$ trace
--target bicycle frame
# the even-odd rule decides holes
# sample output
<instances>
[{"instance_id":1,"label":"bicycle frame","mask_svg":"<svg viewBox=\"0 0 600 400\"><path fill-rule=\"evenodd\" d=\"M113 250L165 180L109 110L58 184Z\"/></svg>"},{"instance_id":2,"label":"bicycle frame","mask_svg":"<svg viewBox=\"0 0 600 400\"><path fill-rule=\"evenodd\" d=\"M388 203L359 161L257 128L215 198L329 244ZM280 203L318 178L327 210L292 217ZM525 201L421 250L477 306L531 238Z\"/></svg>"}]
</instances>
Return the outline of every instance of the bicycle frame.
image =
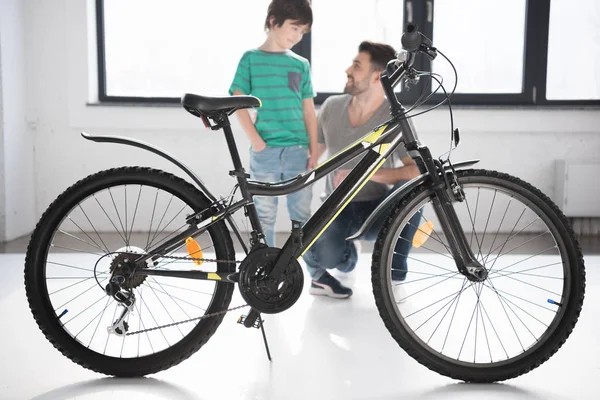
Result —
<instances>
[{"instance_id":1,"label":"bicycle frame","mask_svg":"<svg viewBox=\"0 0 600 400\"><path fill-rule=\"evenodd\" d=\"M450 250L460 272L466 275L475 273L482 270L467 242L452 204L456 197L450 194L454 171L449 171L439 162L433 159L428 148L421 145L411 120L406 117L406 111L400 103L392 102L391 110L392 118L376 128L323 163L291 180L273 183L249 181L241 162L227 113L223 113L212 116L223 129L234 167L230 174L236 177L243 199L227 206L214 197L191 170L168 154L147 144L121 138L96 138L83 134L86 139L130 144L147 149L172 161L190 175L207 197L213 201L212 206L188 217L189 229L151 249L147 249L147 254L135 259L136 264L180 248L187 237L193 237L242 208L246 210L252 226L251 249L261 244L264 234L252 199L254 195L269 196L284 195L298 191L315 182L359 155L366 153L360 161L302 227L298 221L292 221L292 232L282 248L276 261L267 273L270 282L276 286L279 277L291 260L302 256L350 202L367 182L381 167L392 152L402 143L418 167L422 175L404 186L411 188L423 184L429 185L435 194L433 201L434 209L448 238ZM235 274L225 273L209 273L201 271L181 271L150 269L135 269L134 275L156 275L231 282L237 282ZM399 68L389 76L382 74L381 79L387 96L395 96L391 89L404 74L403 68ZM372 215L358 232L362 232L375 219ZM382 213L381 206L373 214ZM235 231L243 246L239 233ZM478 161L462 164L470 165Z\"/></svg>"}]
</instances>

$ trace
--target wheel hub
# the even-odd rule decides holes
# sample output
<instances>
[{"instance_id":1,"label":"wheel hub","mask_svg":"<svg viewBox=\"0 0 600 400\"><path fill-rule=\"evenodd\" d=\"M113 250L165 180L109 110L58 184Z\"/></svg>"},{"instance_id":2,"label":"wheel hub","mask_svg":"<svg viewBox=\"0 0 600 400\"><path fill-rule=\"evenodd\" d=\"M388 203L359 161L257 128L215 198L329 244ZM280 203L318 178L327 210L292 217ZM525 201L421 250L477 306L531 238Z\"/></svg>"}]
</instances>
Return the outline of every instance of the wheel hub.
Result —
<instances>
[{"instance_id":1,"label":"wheel hub","mask_svg":"<svg viewBox=\"0 0 600 400\"><path fill-rule=\"evenodd\" d=\"M121 275L124 279L120 284L120 288L127 290L137 288L145 281L146 277L145 275L133 275L133 271L137 268L149 268L149 263L144 263L136 266L133 262L140 255L146 254L144 250L138 247L128 246L129 247L122 248L116 251L118 254L111 263L110 268L111 276Z\"/></svg>"}]
</instances>

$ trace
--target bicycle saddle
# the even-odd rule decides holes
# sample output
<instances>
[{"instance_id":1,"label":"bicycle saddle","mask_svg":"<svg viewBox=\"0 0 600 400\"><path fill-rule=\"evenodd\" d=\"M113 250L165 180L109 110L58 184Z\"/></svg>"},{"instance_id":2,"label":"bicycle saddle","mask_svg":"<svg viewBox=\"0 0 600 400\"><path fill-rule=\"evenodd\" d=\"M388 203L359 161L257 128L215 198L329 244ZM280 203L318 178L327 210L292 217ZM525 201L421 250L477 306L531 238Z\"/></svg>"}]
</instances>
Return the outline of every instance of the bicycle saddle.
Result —
<instances>
[{"instance_id":1,"label":"bicycle saddle","mask_svg":"<svg viewBox=\"0 0 600 400\"><path fill-rule=\"evenodd\" d=\"M251 96L238 96L216 97L208 97L187 93L182 96L181 101L182 106L189 112L196 116L207 114L212 114L217 111L226 111L228 112L237 109L241 109L259 107L263 104L261 102L257 97Z\"/></svg>"}]
</instances>

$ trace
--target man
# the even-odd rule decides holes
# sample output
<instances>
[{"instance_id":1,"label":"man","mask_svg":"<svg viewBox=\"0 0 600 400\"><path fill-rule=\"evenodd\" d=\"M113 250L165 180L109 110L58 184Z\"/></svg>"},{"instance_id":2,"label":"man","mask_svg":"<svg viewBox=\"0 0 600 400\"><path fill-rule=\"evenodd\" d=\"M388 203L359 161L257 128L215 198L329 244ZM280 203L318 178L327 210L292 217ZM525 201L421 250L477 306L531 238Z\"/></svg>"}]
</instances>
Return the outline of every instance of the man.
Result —
<instances>
[{"instance_id":1,"label":"man","mask_svg":"<svg viewBox=\"0 0 600 400\"><path fill-rule=\"evenodd\" d=\"M327 269L337 269L343 272L350 272L356 266L358 255L356 244L344 239L357 231L372 212L393 190L419 174L418 169L401 144L327 229L303 257L312 280L310 293L316 295L324 295L336 298L346 298L352 295L352 290L342 284L327 272ZM390 60L396 57L394 49L388 45L364 41L360 44L358 54L354 59L352 65L346 70L347 80L343 95L330 96L323 104L318 115L318 134L319 156L327 150L330 154L334 154L365 135L378 125L390 119L389 105L380 82L380 75ZM392 279L398 281L404 280L406 275L406 259L416 227L410 224L401 234L409 240L399 240L397 245L392 267ZM341 170L335 171L328 176L324 196L328 196L348 174L358 160L354 160ZM374 241L383 219L379 218L378 224L370 229L365 238Z\"/></svg>"}]
</instances>

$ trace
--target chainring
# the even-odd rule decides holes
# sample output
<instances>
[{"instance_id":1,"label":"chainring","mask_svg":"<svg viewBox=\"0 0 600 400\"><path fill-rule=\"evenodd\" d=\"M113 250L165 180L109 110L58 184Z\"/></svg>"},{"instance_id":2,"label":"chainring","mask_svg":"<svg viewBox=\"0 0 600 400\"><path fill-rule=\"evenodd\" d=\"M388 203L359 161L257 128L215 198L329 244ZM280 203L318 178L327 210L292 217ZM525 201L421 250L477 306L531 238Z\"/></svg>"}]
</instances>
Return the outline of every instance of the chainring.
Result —
<instances>
[{"instance_id":1,"label":"chainring","mask_svg":"<svg viewBox=\"0 0 600 400\"><path fill-rule=\"evenodd\" d=\"M265 278L267 268L273 265L281 250L277 248L269 247L263 247L252 252L243 260L240 266L239 285L240 292L244 300L254 309L259 312L267 314L274 314L279 313L288 309L298 300L302 292L304 283L304 275L300 264L294 257L288 265L282 275L282 280L278 282L274 291L270 287L270 281Z\"/></svg>"}]
</instances>

